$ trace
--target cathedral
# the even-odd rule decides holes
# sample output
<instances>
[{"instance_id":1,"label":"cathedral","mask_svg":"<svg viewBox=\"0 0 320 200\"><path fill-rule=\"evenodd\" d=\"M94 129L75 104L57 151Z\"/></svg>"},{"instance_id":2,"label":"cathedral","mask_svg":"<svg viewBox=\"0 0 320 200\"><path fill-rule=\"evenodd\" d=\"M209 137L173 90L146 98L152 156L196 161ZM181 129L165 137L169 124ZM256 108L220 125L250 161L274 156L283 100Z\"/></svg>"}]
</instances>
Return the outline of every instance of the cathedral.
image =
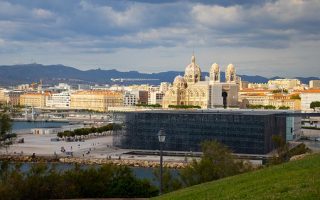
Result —
<instances>
[{"instance_id":1,"label":"cathedral","mask_svg":"<svg viewBox=\"0 0 320 200\"><path fill-rule=\"evenodd\" d=\"M167 108L171 105L186 105L199 106L204 109L210 108L223 107L237 107L238 105L239 77L236 76L236 72L235 68L233 64L229 64L225 73L225 82L220 82L220 69L219 65L215 63L211 66L209 79L203 80L200 67L196 64L196 60L194 54L191 59L191 63L186 67L184 76L180 76L175 77L173 84L169 90L165 94L163 101L163 107Z\"/></svg>"}]
</instances>

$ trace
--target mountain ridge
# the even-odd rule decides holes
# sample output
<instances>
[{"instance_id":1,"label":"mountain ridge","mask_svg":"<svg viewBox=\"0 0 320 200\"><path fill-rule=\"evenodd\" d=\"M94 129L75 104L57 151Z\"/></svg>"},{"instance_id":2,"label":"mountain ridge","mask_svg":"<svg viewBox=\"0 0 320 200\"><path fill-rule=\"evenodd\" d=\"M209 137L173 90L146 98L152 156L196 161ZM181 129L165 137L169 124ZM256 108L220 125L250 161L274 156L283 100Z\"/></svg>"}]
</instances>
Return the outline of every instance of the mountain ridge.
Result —
<instances>
[{"instance_id":1,"label":"mountain ridge","mask_svg":"<svg viewBox=\"0 0 320 200\"><path fill-rule=\"evenodd\" d=\"M147 73L143 73L134 70L123 72L113 69L107 70L98 68L98 69L81 70L74 67L66 66L61 64L49 65L45 65L35 63L31 64L2 65L0 65L0 85L6 86L26 83L37 82L41 79L44 83L53 84L60 82L66 82L72 84L108 84L112 83L111 78L120 79L118 78L131 79L149 79L151 80L137 81L127 81L122 84L130 84L137 83L141 84L145 83L154 84L158 84L161 82L172 82L176 76L185 73L182 71L170 71ZM259 75L238 75L245 81L256 83L256 82L265 83L269 80L280 78L276 76L271 78L267 78ZM319 80L319 77L298 77L303 83L307 83L311 80ZM202 72L202 77L209 76L209 72ZM222 81L224 81L224 72L221 72Z\"/></svg>"}]
</instances>

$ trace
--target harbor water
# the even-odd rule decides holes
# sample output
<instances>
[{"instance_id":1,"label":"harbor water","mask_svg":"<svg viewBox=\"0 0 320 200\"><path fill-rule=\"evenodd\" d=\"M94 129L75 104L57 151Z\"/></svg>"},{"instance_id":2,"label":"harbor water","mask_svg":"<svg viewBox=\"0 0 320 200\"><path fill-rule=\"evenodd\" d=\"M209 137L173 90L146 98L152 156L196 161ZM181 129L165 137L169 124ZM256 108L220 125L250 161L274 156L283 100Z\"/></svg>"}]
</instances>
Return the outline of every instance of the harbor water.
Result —
<instances>
[{"instance_id":1,"label":"harbor water","mask_svg":"<svg viewBox=\"0 0 320 200\"><path fill-rule=\"evenodd\" d=\"M25 132L29 131L34 128L58 128L70 124L67 122L55 122L37 121L14 121L12 124L12 132L14 133L18 133Z\"/></svg>"}]
</instances>

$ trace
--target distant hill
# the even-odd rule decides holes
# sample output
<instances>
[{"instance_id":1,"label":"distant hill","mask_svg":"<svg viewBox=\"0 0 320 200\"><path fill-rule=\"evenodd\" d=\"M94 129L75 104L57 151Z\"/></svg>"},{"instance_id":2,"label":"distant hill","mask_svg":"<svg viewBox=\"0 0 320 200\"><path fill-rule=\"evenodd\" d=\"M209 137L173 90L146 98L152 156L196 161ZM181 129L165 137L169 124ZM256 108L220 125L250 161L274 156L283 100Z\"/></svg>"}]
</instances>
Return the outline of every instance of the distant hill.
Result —
<instances>
[{"instance_id":1,"label":"distant hill","mask_svg":"<svg viewBox=\"0 0 320 200\"><path fill-rule=\"evenodd\" d=\"M41 79L46 84L53 84L61 82L66 82L72 84L108 84L112 83L111 78L140 79L150 79L152 80L130 81L126 81L122 84L142 83L157 84L161 82L172 82L175 76L185 74L181 71L170 71L155 73L142 73L135 71L121 72L114 69L110 70L106 70L96 69L83 71L75 68L62 65L53 65L31 64L22 64L18 65L7 66L7 65L0 66L0 85L6 86L27 83L37 82ZM261 76L257 76L240 75L242 79L251 82L255 82L266 83L269 79ZM302 82L307 83L311 80L320 78L314 77L298 77ZM204 72L202 77L209 76L210 73ZM224 82L224 71L220 74Z\"/></svg>"},{"instance_id":2,"label":"distant hill","mask_svg":"<svg viewBox=\"0 0 320 200\"><path fill-rule=\"evenodd\" d=\"M270 167L256 171L225 178L215 181L205 183L186 188L154 198L155 199L163 200L168 199L183 200L220 199L218 200L237 199L250 199L254 200L261 199L319 199L320 195L320 154L314 154L316 155L311 155L303 159L275 166Z\"/></svg>"}]
</instances>

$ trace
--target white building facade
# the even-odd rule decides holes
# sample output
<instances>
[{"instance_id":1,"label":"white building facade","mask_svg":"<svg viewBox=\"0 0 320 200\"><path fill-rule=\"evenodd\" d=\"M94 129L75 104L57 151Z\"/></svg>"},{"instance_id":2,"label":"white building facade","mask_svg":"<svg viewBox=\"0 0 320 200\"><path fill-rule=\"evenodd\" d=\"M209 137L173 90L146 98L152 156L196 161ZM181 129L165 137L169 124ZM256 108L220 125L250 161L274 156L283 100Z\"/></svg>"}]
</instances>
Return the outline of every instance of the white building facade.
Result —
<instances>
[{"instance_id":1,"label":"white building facade","mask_svg":"<svg viewBox=\"0 0 320 200\"><path fill-rule=\"evenodd\" d=\"M53 108L70 108L70 93L68 92L62 92L60 93L55 93L50 95L46 97L46 107Z\"/></svg>"},{"instance_id":2,"label":"white building facade","mask_svg":"<svg viewBox=\"0 0 320 200\"><path fill-rule=\"evenodd\" d=\"M138 97L136 95L129 92L125 92L124 97L124 106L136 106L134 105L138 104Z\"/></svg>"},{"instance_id":3,"label":"white building facade","mask_svg":"<svg viewBox=\"0 0 320 200\"><path fill-rule=\"evenodd\" d=\"M319 89L317 90L306 90L300 93L301 101L301 110L306 111L311 111L314 109L310 108L310 104L315 101L320 101L320 91Z\"/></svg>"},{"instance_id":4,"label":"white building facade","mask_svg":"<svg viewBox=\"0 0 320 200\"><path fill-rule=\"evenodd\" d=\"M162 104L164 93L163 93L159 91L155 91L148 93L150 94L148 99L148 103L149 105L152 104L152 105L157 104L162 105Z\"/></svg>"}]
</instances>

